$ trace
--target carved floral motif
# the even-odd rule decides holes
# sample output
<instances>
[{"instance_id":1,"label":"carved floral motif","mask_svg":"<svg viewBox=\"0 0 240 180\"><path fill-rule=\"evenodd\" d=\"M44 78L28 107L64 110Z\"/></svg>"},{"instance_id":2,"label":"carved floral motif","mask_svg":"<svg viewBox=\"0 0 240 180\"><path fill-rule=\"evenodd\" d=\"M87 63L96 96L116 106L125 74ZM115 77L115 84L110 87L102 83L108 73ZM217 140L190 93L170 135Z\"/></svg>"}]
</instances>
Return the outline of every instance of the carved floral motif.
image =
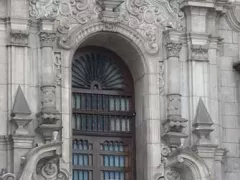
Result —
<instances>
[{"instance_id":1,"label":"carved floral motif","mask_svg":"<svg viewBox=\"0 0 240 180\"><path fill-rule=\"evenodd\" d=\"M165 46L167 50L167 56L170 57L178 57L182 46L182 43L175 42L169 41L171 42L167 42L165 45Z\"/></svg>"}]
</instances>

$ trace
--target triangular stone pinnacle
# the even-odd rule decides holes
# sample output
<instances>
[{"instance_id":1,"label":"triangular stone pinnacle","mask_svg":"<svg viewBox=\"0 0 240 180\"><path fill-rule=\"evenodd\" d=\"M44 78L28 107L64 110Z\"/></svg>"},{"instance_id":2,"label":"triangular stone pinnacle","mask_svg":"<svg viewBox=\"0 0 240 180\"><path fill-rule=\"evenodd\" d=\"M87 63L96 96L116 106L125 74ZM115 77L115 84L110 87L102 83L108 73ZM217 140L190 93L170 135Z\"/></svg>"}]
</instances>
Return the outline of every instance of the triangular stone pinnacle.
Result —
<instances>
[{"instance_id":1,"label":"triangular stone pinnacle","mask_svg":"<svg viewBox=\"0 0 240 180\"><path fill-rule=\"evenodd\" d=\"M210 115L207 110L206 107L203 102L201 98L200 97L199 101L196 114L195 123L194 123L195 125L199 124L212 125L213 123L213 122Z\"/></svg>"},{"instance_id":2,"label":"triangular stone pinnacle","mask_svg":"<svg viewBox=\"0 0 240 180\"><path fill-rule=\"evenodd\" d=\"M20 86L19 86L17 90L17 91L13 107L12 112L14 115L19 114L30 115L31 113L30 109L24 95Z\"/></svg>"}]
</instances>

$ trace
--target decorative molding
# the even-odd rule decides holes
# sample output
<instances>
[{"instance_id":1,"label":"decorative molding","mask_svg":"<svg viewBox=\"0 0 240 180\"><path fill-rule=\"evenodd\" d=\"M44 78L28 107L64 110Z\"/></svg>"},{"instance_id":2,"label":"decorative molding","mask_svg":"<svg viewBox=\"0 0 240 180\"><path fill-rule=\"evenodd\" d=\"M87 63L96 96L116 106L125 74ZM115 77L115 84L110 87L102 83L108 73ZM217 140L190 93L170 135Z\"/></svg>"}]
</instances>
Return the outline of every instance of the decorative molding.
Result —
<instances>
[{"instance_id":1,"label":"decorative molding","mask_svg":"<svg viewBox=\"0 0 240 180\"><path fill-rule=\"evenodd\" d=\"M80 37L83 33L85 38L89 34L88 31L93 32L92 28L98 28L95 32L103 31L122 32L122 28L125 26L125 35L131 39L136 38L141 41L141 42L148 53L153 54L158 52L160 40L160 32L166 29L171 29L184 30L184 17L179 7L179 4L170 3L166 0L159 1L153 0L144 0L140 2L139 0L127 0L119 6L117 7L106 8L106 7L101 8L97 0L84 0L80 1L76 0L65 1L53 0L47 0L43 2L30 1L30 16L37 19L44 18L50 18L55 17L59 23L58 30L60 34L69 33L67 36L60 36L60 44L62 48L73 47L68 45L70 44L62 43L68 41L69 37L74 36L71 31L75 31L78 35L74 35ZM79 25L74 29L78 29L77 32L72 29L71 23L75 25L74 21ZM91 25L94 23L100 24L98 27ZM105 7L107 0L102 0ZM119 4L123 1L120 0L116 2ZM84 30L87 26L87 32ZM129 33L133 30L133 34Z\"/></svg>"},{"instance_id":2,"label":"decorative molding","mask_svg":"<svg viewBox=\"0 0 240 180\"><path fill-rule=\"evenodd\" d=\"M54 82L55 80L55 85L59 85L59 86L61 85L62 77L61 66L62 68L62 61L61 52L54 52L54 60L53 69L55 73L55 78Z\"/></svg>"},{"instance_id":3,"label":"decorative molding","mask_svg":"<svg viewBox=\"0 0 240 180\"><path fill-rule=\"evenodd\" d=\"M21 46L28 46L28 41L29 33L27 31L15 30L11 30L10 33L10 41L9 39L10 45Z\"/></svg>"},{"instance_id":4,"label":"decorative molding","mask_svg":"<svg viewBox=\"0 0 240 180\"><path fill-rule=\"evenodd\" d=\"M192 45L191 48L191 59L197 61L208 61L208 49L209 49L208 45Z\"/></svg>"},{"instance_id":5,"label":"decorative molding","mask_svg":"<svg viewBox=\"0 0 240 180\"><path fill-rule=\"evenodd\" d=\"M164 93L165 80L164 79L164 73L165 67L164 66L164 62L159 62L159 89L160 95L163 95Z\"/></svg>"},{"instance_id":6,"label":"decorative molding","mask_svg":"<svg viewBox=\"0 0 240 180\"><path fill-rule=\"evenodd\" d=\"M41 44L41 47L52 47L54 42L55 42L56 38L56 33L50 32L43 31L45 32L40 32L39 35L40 40Z\"/></svg>"},{"instance_id":7,"label":"decorative molding","mask_svg":"<svg viewBox=\"0 0 240 180\"><path fill-rule=\"evenodd\" d=\"M182 43L178 42L169 41L171 42L167 42L165 45L167 51L167 55L168 59L170 57L179 57L179 54L182 47Z\"/></svg>"},{"instance_id":8,"label":"decorative molding","mask_svg":"<svg viewBox=\"0 0 240 180\"><path fill-rule=\"evenodd\" d=\"M168 106L167 110L168 112L168 116L180 116L181 114L181 95L179 94L168 94L167 97Z\"/></svg>"}]
</instances>

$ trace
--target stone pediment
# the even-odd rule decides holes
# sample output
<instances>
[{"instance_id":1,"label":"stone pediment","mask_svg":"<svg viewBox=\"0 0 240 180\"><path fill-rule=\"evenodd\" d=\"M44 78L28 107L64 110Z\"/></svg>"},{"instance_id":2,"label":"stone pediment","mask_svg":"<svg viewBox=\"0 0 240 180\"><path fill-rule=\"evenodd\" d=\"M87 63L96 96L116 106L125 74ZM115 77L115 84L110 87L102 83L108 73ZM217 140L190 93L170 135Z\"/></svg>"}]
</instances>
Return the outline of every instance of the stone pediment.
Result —
<instances>
[{"instance_id":1,"label":"stone pediment","mask_svg":"<svg viewBox=\"0 0 240 180\"><path fill-rule=\"evenodd\" d=\"M37 19L52 18L56 19L56 27L59 33L63 34L60 38L60 45L64 48L71 48L72 40L68 38L70 37L74 31L82 31L78 34L86 32L79 30L85 28L89 29L92 24L99 24L93 28L100 28L101 30L113 32L120 32L117 27L120 27L126 30L131 29L128 33L132 30L133 34L130 36L136 36L143 43L145 48L150 54L158 53L161 34L160 32L167 29L184 30L184 15L181 10L180 12L178 0L173 0L169 2L168 0L130 0L120 1L119 5L109 10L109 7L106 8L107 2L113 0L61 0L63 1L55 0L30 0L30 16Z\"/></svg>"}]
</instances>

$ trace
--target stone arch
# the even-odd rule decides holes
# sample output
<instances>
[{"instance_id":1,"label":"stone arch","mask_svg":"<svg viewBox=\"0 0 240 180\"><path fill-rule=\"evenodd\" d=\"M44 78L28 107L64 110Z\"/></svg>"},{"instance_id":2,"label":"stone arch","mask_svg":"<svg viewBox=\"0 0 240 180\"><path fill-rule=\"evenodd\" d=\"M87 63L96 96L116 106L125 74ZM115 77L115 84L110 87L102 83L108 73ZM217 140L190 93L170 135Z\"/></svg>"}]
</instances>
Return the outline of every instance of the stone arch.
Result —
<instances>
[{"instance_id":1,"label":"stone arch","mask_svg":"<svg viewBox=\"0 0 240 180\"><path fill-rule=\"evenodd\" d=\"M63 103L63 109L67 109L63 114L62 126L63 124L63 161L66 162L66 168L70 170L71 165L71 154L69 148L71 145L71 122L71 110L68 106L71 102L71 65L74 54L78 48L86 46L98 46L106 48L112 51L122 58L131 71L134 80L135 90L136 118L136 128L135 132L138 137L136 141L137 149L146 148L142 151L137 151L136 155L139 160L137 168L139 172L137 179L148 179L148 173L144 172L147 167L147 157L144 153L150 150L149 154L153 154L156 150L160 151L160 140L157 142L151 142L149 146L144 146L153 135L154 132L160 132L160 121L153 121L159 124L153 126L155 130L147 133L149 124L145 120L159 120L161 111L157 110L154 114L149 111L152 109L160 109L159 100L159 95L157 67L159 59L158 55L149 53L143 45L144 39L135 32L124 25L116 25L111 29L107 29L103 23L98 22L83 26L78 26L69 34L59 39L59 46L62 47L63 58L63 62L66 66L67 76L63 75L66 80L64 80L67 84L63 85L62 90L65 94L62 98L62 102L70 102L68 103ZM150 162L154 159L159 161L153 164L160 164L160 154L158 158L153 158ZM110 36L114 44L106 44L107 40L108 42ZM119 43L123 43L120 46ZM150 169L148 168L150 174Z\"/></svg>"}]
</instances>

